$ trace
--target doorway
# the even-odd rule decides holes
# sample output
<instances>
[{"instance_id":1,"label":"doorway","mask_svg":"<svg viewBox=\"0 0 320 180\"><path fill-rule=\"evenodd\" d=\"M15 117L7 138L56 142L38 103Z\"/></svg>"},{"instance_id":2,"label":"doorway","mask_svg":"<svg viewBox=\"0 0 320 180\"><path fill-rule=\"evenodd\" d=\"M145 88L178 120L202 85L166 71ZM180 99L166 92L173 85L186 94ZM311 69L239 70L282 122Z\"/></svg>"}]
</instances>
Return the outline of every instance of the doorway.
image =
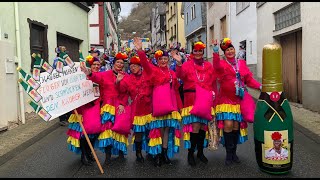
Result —
<instances>
[{"instance_id":1,"label":"doorway","mask_svg":"<svg viewBox=\"0 0 320 180\"><path fill-rule=\"evenodd\" d=\"M294 32L284 36L280 37L280 43L282 47L282 69L283 81L284 91L286 96L289 101L298 103L302 104L302 30L296 32Z\"/></svg>"}]
</instances>

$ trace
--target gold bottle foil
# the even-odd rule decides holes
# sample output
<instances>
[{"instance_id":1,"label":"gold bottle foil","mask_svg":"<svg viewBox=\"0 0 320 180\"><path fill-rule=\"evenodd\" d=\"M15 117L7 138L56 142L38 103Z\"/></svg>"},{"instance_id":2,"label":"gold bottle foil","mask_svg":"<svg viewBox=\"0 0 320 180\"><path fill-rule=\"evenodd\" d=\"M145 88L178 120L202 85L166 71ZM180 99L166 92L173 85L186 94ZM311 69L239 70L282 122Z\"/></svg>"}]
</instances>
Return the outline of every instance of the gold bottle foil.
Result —
<instances>
[{"instance_id":1,"label":"gold bottle foil","mask_svg":"<svg viewBox=\"0 0 320 180\"><path fill-rule=\"evenodd\" d=\"M275 43L271 43L266 45L265 45L263 49L262 62L262 92L274 92L274 91L278 92L283 91L282 74L282 49L280 45Z\"/></svg>"}]
</instances>

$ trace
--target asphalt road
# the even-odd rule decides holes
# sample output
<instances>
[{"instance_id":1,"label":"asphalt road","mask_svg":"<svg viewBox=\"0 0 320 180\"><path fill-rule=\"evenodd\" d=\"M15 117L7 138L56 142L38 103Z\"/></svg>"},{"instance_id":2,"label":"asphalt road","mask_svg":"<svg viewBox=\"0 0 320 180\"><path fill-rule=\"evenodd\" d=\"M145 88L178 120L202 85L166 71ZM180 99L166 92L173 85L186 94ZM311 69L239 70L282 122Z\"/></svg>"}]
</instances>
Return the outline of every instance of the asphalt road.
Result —
<instances>
[{"instance_id":1,"label":"asphalt road","mask_svg":"<svg viewBox=\"0 0 320 180\"><path fill-rule=\"evenodd\" d=\"M197 166L193 168L187 164L187 150L181 146L179 154L172 158L173 165L164 165L159 168L154 167L151 161L146 161L143 165L135 161L135 154L132 150L132 146L129 146L129 154L124 161L120 161L114 157L111 164L107 166L103 165L104 174L101 174L96 162L92 167L83 166L80 161L80 156L68 151L66 142L67 138L66 131L67 127L60 127L47 135L1 166L0 167L0 177L37 178L57 178L61 177L74 178L122 178L158 178L162 177L167 178L240 178L250 177L273 178L277 177L280 178L290 177L303 178L320 177L320 144L316 142L295 128L294 135L294 146L293 167L289 174L283 175L271 175L260 171L256 162L255 157L252 124L249 124L249 140L244 144L238 146L238 155L241 160L241 164L234 164L229 167L224 166L225 153L225 149L220 145L218 150L213 152L205 149L205 154L210 162L206 165L197 160ZM102 165L106 156L99 151L95 151Z\"/></svg>"}]
</instances>

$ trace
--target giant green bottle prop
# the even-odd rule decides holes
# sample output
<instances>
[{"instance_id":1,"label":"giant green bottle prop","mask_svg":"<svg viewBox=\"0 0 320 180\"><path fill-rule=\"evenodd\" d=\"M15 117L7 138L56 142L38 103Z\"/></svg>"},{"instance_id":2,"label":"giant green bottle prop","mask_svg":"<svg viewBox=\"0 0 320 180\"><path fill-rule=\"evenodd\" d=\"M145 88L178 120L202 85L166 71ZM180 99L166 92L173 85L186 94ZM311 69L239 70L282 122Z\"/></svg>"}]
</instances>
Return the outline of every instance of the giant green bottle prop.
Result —
<instances>
[{"instance_id":1,"label":"giant green bottle prop","mask_svg":"<svg viewBox=\"0 0 320 180\"><path fill-rule=\"evenodd\" d=\"M256 159L260 169L268 173L275 174L281 174L288 173L292 169L293 151L293 119L291 109L288 101L285 97L283 90L282 77L282 49L280 45L272 43L265 45L263 49L262 65L262 88L260 96L257 102L253 126L254 132L255 149Z\"/></svg>"}]
</instances>

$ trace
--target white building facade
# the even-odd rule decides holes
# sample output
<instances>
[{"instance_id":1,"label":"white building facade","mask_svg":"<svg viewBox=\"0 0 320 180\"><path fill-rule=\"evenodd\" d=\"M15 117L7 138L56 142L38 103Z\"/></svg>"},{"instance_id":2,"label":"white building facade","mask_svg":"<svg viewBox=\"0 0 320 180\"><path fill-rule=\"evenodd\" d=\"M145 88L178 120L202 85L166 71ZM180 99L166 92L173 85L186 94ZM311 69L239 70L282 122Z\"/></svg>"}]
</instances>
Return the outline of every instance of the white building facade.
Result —
<instances>
[{"instance_id":1,"label":"white building facade","mask_svg":"<svg viewBox=\"0 0 320 180\"><path fill-rule=\"evenodd\" d=\"M207 56L208 60L212 62L212 56L213 52L212 48L212 42L213 38L214 40L217 39L219 43L221 39L225 37L230 37L229 25L230 20L229 15L229 2L207 2ZM218 54L222 55L223 53L220 49Z\"/></svg>"},{"instance_id":2,"label":"white building facade","mask_svg":"<svg viewBox=\"0 0 320 180\"><path fill-rule=\"evenodd\" d=\"M317 50L320 44L320 20L319 15L320 3L302 2L258 2L257 5L257 56L258 62L257 66L258 76L261 80L262 76L262 54L263 46L269 43L276 42L282 46L282 63L284 91L289 101L300 103L304 107L315 111L320 112L320 103L319 98L314 98L320 96L320 63L319 59L320 55L320 51Z\"/></svg>"},{"instance_id":3,"label":"white building facade","mask_svg":"<svg viewBox=\"0 0 320 180\"><path fill-rule=\"evenodd\" d=\"M64 45L67 49L71 58L75 61L79 61L79 49L89 49L89 43L88 13L90 9L85 4L78 2L63 2L59 3L53 2L0 2L0 9L0 71L0 97L3 103L0 104L0 130L5 129L9 122L25 122L29 114L34 111L31 106L27 103L30 98L17 82L19 75L15 69L19 66L30 74L33 67L34 60L31 56L32 53L40 53L42 58L51 64L56 56L55 48L60 45Z\"/></svg>"}]
</instances>

